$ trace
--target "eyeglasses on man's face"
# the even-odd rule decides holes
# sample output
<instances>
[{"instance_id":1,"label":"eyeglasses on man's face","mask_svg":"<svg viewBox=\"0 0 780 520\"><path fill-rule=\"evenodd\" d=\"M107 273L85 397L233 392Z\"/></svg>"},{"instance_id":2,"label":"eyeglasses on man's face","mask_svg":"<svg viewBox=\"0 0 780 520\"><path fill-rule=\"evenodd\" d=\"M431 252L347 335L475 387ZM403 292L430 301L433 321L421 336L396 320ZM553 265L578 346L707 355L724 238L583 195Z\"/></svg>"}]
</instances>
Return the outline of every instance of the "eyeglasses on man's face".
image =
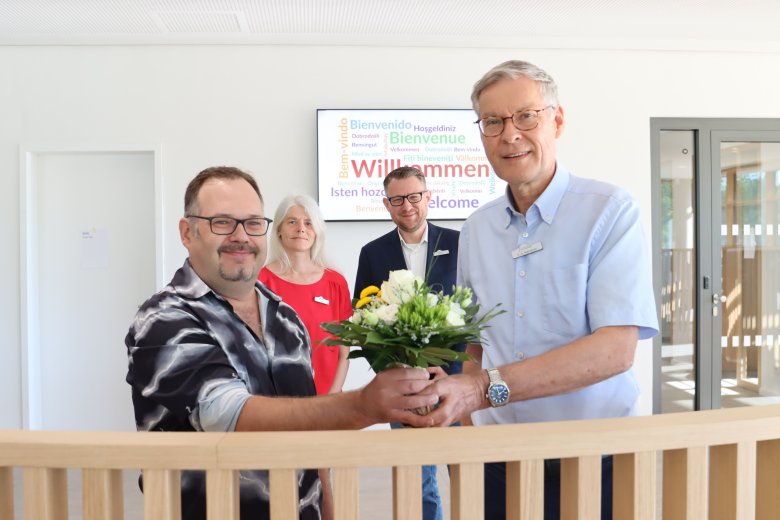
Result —
<instances>
[{"instance_id":1,"label":"eyeglasses on man's face","mask_svg":"<svg viewBox=\"0 0 780 520\"><path fill-rule=\"evenodd\" d=\"M411 204L415 204L421 201L423 196L428 190L423 190L425 191L416 192L398 196L388 197L388 200L391 206L399 207L403 205L405 200L408 200Z\"/></svg>"},{"instance_id":2,"label":"eyeglasses on man's face","mask_svg":"<svg viewBox=\"0 0 780 520\"><path fill-rule=\"evenodd\" d=\"M264 217L256 217L245 219L239 219L223 216L206 217L197 215L186 215L187 218L195 218L205 220L209 222L211 232L217 235L230 235L234 233L238 225L242 225L247 235L252 236L263 236L268 232L272 219Z\"/></svg>"},{"instance_id":3,"label":"eyeglasses on man's face","mask_svg":"<svg viewBox=\"0 0 780 520\"><path fill-rule=\"evenodd\" d=\"M478 120L473 123L480 125L479 126L481 133L486 137L494 137L500 135L504 131L505 121L509 118L518 130L523 131L533 130L538 126L539 122L540 113L555 106L549 105L541 109L529 109L518 111L510 116L505 117L489 116Z\"/></svg>"}]
</instances>

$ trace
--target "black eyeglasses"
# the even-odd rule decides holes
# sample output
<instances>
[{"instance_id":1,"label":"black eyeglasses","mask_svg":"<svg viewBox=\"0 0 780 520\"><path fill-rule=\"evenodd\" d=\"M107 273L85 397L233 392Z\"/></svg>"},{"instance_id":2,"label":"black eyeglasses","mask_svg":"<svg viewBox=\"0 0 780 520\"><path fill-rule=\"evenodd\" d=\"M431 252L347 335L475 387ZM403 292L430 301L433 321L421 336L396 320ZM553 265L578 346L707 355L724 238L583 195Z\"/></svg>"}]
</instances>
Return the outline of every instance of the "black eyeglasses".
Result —
<instances>
[{"instance_id":1,"label":"black eyeglasses","mask_svg":"<svg viewBox=\"0 0 780 520\"><path fill-rule=\"evenodd\" d=\"M404 195L389 197L388 196L388 200L391 206L402 206L407 199L411 204L415 204L421 201L423 196L428 190L423 190L425 191L411 193Z\"/></svg>"},{"instance_id":2,"label":"black eyeglasses","mask_svg":"<svg viewBox=\"0 0 780 520\"><path fill-rule=\"evenodd\" d=\"M473 123L480 125L479 126L481 133L486 137L494 137L500 135L504 130L505 120L511 119L515 127L521 131L526 131L534 129L538 126L540 113L550 108L555 108L551 104L541 109L529 109L516 112L510 116L504 117L491 116L479 119Z\"/></svg>"},{"instance_id":3,"label":"black eyeglasses","mask_svg":"<svg viewBox=\"0 0 780 520\"><path fill-rule=\"evenodd\" d=\"M252 236L263 236L268 232L272 219L264 217L256 217L245 219L239 219L223 216L219 216L207 217L195 215L186 215L186 218L196 218L208 221L212 232L217 235L230 235L234 233L238 225L242 225L247 235Z\"/></svg>"}]
</instances>

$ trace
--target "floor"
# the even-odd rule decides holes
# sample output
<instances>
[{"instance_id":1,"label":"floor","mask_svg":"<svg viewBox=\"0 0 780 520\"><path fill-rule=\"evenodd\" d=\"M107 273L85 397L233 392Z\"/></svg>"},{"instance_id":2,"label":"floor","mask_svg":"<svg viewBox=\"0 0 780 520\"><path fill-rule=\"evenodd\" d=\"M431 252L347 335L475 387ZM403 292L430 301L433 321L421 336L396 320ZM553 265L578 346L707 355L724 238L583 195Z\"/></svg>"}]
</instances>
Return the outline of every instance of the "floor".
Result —
<instances>
[{"instance_id":1,"label":"floor","mask_svg":"<svg viewBox=\"0 0 780 520\"><path fill-rule=\"evenodd\" d=\"M391 489L392 477L390 468L365 468L360 471L360 518L370 520L392 520L392 494ZM124 471L124 482L125 520L143 520L143 497L138 488L136 471ZM69 488L69 520L77 520L82 518L81 478L79 470L68 470ZM439 486L444 508L444 520L449 520L449 480L446 466L439 466L438 471ZM14 475L15 489L15 520L23 519L21 492L21 471L17 470Z\"/></svg>"},{"instance_id":2,"label":"floor","mask_svg":"<svg viewBox=\"0 0 780 520\"><path fill-rule=\"evenodd\" d=\"M673 345L664 347L662 362L661 409L663 413L692 411L694 407L695 384L693 358L691 354L692 345ZM721 402L723 408L729 408L745 406L751 406L780 403L780 396L760 394L742 386L738 385L733 373L723 375L721 382Z\"/></svg>"}]
</instances>

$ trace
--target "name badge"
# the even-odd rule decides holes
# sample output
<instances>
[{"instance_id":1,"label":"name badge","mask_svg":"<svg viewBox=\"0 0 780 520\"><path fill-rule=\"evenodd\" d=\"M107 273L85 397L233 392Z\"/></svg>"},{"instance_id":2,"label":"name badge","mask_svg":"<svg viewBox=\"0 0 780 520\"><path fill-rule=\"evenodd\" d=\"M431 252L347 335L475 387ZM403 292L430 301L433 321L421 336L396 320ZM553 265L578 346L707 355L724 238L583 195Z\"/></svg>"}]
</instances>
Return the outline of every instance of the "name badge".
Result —
<instances>
[{"instance_id":1,"label":"name badge","mask_svg":"<svg viewBox=\"0 0 780 520\"><path fill-rule=\"evenodd\" d=\"M514 259L539 251L543 249L542 242L534 242L536 243L522 245L512 251L512 258Z\"/></svg>"},{"instance_id":2,"label":"name badge","mask_svg":"<svg viewBox=\"0 0 780 520\"><path fill-rule=\"evenodd\" d=\"M314 301L321 304L328 305L330 301L321 296L315 296L314 299Z\"/></svg>"},{"instance_id":3,"label":"name badge","mask_svg":"<svg viewBox=\"0 0 780 520\"><path fill-rule=\"evenodd\" d=\"M436 257L437 256L445 255L449 254L449 250L437 250L433 252L432 256Z\"/></svg>"}]
</instances>

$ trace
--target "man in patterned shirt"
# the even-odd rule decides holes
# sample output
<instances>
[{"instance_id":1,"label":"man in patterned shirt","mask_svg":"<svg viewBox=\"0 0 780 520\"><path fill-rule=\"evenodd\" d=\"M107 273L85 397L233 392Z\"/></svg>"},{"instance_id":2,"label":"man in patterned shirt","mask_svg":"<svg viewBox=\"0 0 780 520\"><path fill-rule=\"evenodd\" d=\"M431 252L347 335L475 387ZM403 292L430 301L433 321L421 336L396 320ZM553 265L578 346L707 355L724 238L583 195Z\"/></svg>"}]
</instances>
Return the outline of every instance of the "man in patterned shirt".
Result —
<instances>
[{"instance_id":1,"label":"man in patterned shirt","mask_svg":"<svg viewBox=\"0 0 780 520\"><path fill-rule=\"evenodd\" d=\"M266 236L271 220L264 217L262 194L252 176L234 167L216 167L203 170L190 183L185 194L185 214L179 223L180 237L190 255L168 286L141 305L125 340L129 352L127 382L131 385L137 428L141 431L241 431L357 429L376 423L394 421L428 427L428 420L407 410L436 403L436 397L413 395L429 384L427 373L418 369L399 369L382 372L361 390L315 397L309 337L300 319L280 298L256 280L266 257ZM299 518L317 520L331 517L327 488L326 471L306 470L299 476ZM241 477L241 518L268 518L268 484L266 471L243 471ZM203 472L189 471L182 474L182 515L185 520L205 519L205 479Z\"/></svg>"}]
</instances>

